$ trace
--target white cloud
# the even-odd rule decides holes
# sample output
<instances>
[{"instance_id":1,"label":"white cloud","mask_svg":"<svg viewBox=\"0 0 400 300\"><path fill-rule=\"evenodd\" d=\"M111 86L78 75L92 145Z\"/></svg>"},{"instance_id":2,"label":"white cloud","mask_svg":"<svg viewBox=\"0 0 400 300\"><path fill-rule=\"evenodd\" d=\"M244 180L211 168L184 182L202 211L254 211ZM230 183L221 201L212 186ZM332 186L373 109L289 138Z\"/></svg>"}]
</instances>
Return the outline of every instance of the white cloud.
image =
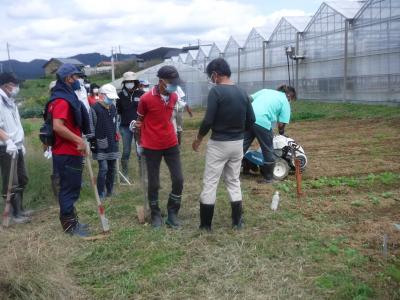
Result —
<instances>
[{"instance_id":1,"label":"white cloud","mask_svg":"<svg viewBox=\"0 0 400 300\"><path fill-rule=\"evenodd\" d=\"M305 15L303 10L283 10L262 14L259 7L244 2L224 0L160 1L162 0L136 1L115 0L111 1L99 0L50 1L40 0L19 0L9 2L8 8L5 13L0 12L0 26L6 29L4 34L0 36L0 43L4 44L7 40L11 45L12 57L21 60L29 60L35 58L66 57L81 53L98 52L109 54L111 47L121 45L123 53L140 53L161 46L181 47L190 43L196 43L198 39L203 42L217 42L221 44L226 43L230 35L244 38L252 28L261 26L273 29L282 16ZM0 51L0 60L5 59L5 52Z\"/></svg>"},{"instance_id":2,"label":"white cloud","mask_svg":"<svg viewBox=\"0 0 400 300\"><path fill-rule=\"evenodd\" d=\"M28 1L24 0L17 0L12 3L7 9L7 15L12 18L29 18L33 19L46 17L52 14L51 9L48 3L43 0L32 0Z\"/></svg>"}]
</instances>

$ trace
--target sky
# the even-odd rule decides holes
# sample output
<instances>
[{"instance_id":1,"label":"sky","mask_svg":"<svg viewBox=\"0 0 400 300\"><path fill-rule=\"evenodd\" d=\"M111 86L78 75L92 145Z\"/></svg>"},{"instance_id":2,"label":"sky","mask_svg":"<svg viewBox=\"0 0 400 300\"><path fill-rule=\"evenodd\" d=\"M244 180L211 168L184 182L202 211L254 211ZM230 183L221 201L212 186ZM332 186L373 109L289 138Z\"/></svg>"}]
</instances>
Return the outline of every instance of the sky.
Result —
<instances>
[{"instance_id":1,"label":"sky","mask_svg":"<svg viewBox=\"0 0 400 300\"><path fill-rule=\"evenodd\" d=\"M223 48L231 35L243 42L253 27L260 27L268 31L272 31L282 16L301 16L314 14L323 0L248 0L244 1L218 0L111 0L0 0L0 61L7 59L7 42L9 46L11 59L22 61L29 61L35 59L49 59L53 57L67 57L82 53L98 52L109 56L112 48L125 54L140 53L159 47L180 47L199 43L203 44L215 42Z\"/></svg>"}]
</instances>

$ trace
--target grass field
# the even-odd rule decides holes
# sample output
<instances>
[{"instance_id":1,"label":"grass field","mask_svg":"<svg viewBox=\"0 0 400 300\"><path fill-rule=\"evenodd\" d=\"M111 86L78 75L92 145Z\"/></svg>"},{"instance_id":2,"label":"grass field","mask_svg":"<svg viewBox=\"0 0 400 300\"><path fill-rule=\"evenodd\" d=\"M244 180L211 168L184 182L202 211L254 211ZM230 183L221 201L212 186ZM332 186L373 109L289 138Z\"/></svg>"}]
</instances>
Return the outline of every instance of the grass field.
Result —
<instances>
[{"instance_id":1,"label":"grass field","mask_svg":"<svg viewBox=\"0 0 400 300\"><path fill-rule=\"evenodd\" d=\"M135 174L133 187L121 186L116 196L106 203L106 213L110 221L112 231L107 239L90 242L72 238L62 233L58 218L58 208L50 192L49 177L52 165L42 157L37 136L39 120L28 120L23 124L28 135L27 163L31 181L26 192L26 203L37 210L32 223L0 230L0 299L261 299L400 299L400 232L392 224L400 222L400 108L347 104L297 103L293 108L293 121L286 132L303 146L309 159L309 167L303 175L304 198L296 199L294 176L276 185L259 185L252 176L242 178L245 216L245 230L233 231L230 227L230 208L223 182L219 186L212 234L198 231L199 215L198 200L202 185L205 144L199 153L194 153L190 146L204 112L196 111L193 119L186 117L182 156L185 179L182 213L183 228L177 231L166 228L156 231L149 226L139 224L134 206L142 204L143 191L140 186L136 159L131 161ZM85 181L78 207L81 221L89 222L94 233L101 231L92 192L88 186L88 175L85 171ZM163 212L171 183L163 164L160 197ZM277 212L269 211L270 201L275 190L281 191L281 202ZM384 234L388 235L388 254L384 257L382 247Z\"/></svg>"}]
</instances>

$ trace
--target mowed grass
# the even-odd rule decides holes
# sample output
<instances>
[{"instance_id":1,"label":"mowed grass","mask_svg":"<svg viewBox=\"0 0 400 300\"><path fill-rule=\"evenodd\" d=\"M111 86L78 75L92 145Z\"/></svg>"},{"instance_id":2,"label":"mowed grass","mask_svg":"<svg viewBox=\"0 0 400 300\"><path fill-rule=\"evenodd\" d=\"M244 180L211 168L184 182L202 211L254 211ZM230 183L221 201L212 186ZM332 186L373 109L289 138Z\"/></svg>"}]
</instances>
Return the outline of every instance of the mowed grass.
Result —
<instances>
[{"instance_id":1,"label":"mowed grass","mask_svg":"<svg viewBox=\"0 0 400 300\"><path fill-rule=\"evenodd\" d=\"M62 234L58 219L58 207L51 194L49 180L52 164L43 158L37 135L40 120L28 120L24 122L28 144L27 166L31 180L26 192L27 205L38 209L32 224L12 227L0 230L0 298L32 299L400 299L400 232L392 224L400 222L400 171L396 149L400 146L399 108L356 105L315 103L311 104L298 102L294 108L294 122L288 126L288 132L301 133L301 141L310 160L309 168L304 174L303 188L304 196L298 200L293 174L286 180L273 186L258 185L254 176L242 177L245 217L245 230L237 231L231 230L230 207L223 182L219 186L212 234L198 231L199 219L198 199L201 191L204 166L205 140L199 154L191 151L191 144L204 112L197 110L193 119L186 116L182 158L185 180L181 217L183 225L181 230L162 229L154 230L148 225L139 225L135 207L143 204L143 190L139 181L137 161L133 156L131 162L134 185L118 187L117 195L106 203L106 213L111 225L111 232L107 239L88 242ZM352 160L362 165L358 168L349 168L343 162L343 131L357 135L348 128L350 124L363 125L366 119L374 134L364 136L364 143L374 145L367 151L362 151L354 145L348 145ZM101 231L94 198L85 169L82 193L77 207L81 220L89 223L94 234ZM322 128L320 133L332 131L332 125L338 135L329 136L329 149L338 153L336 157L319 154L322 146L313 140L315 128ZM162 212L166 214L166 202L170 188L169 174L163 163L160 196ZM274 190L281 192L281 202L277 212L272 212L269 208ZM393 159L393 166L385 170L379 169L379 161ZM385 233L388 237L387 254L383 252L382 244ZM390 141L385 151L374 144L378 141L383 143ZM370 162L366 162L359 155L367 156Z\"/></svg>"}]
</instances>

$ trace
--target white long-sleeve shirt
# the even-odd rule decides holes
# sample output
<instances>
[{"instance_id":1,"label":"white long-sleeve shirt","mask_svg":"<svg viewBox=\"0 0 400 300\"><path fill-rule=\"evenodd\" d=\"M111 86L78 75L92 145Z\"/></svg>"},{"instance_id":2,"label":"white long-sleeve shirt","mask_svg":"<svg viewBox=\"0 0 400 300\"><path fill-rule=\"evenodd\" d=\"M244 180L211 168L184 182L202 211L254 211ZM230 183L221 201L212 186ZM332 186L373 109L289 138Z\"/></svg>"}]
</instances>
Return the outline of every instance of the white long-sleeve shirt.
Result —
<instances>
[{"instance_id":1,"label":"white long-sleeve shirt","mask_svg":"<svg viewBox=\"0 0 400 300\"><path fill-rule=\"evenodd\" d=\"M24 139L24 133L19 114L18 108L13 99L9 98L5 92L0 88L0 129L6 132L9 137L16 145L20 150L23 145ZM0 145L5 145L4 141L0 140Z\"/></svg>"}]
</instances>

